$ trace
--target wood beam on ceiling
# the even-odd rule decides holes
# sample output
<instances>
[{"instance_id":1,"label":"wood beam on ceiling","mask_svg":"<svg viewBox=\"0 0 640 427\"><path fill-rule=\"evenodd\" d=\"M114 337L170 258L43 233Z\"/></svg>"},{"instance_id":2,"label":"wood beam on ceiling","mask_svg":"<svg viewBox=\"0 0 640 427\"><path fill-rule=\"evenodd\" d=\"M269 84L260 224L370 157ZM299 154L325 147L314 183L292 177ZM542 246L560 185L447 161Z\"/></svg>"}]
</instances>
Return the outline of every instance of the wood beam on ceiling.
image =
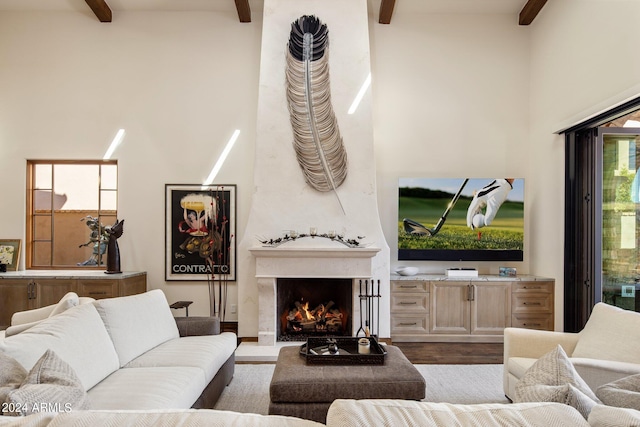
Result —
<instances>
[{"instance_id":1,"label":"wood beam on ceiling","mask_svg":"<svg viewBox=\"0 0 640 427\"><path fill-rule=\"evenodd\" d=\"M546 4L547 0L528 0L519 15L519 25L527 25L531 24L545 4Z\"/></svg>"},{"instance_id":2,"label":"wood beam on ceiling","mask_svg":"<svg viewBox=\"0 0 640 427\"><path fill-rule=\"evenodd\" d=\"M245 23L251 22L251 12L249 2L249 0L235 0L238 15L240 22Z\"/></svg>"},{"instance_id":3,"label":"wood beam on ceiling","mask_svg":"<svg viewBox=\"0 0 640 427\"><path fill-rule=\"evenodd\" d=\"M396 0L382 0L380 5L379 18L379 24L390 24Z\"/></svg>"},{"instance_id":4,"label":"wood beam on ceiling","mask_svg":"<svg viewBox=\"0 0 640 427\"><path fill-rule=\"evenodd\" d=\"M112 22L112 11L104 0L85 0L99 20L101 22Z\"/></svg>"}]
</instances>

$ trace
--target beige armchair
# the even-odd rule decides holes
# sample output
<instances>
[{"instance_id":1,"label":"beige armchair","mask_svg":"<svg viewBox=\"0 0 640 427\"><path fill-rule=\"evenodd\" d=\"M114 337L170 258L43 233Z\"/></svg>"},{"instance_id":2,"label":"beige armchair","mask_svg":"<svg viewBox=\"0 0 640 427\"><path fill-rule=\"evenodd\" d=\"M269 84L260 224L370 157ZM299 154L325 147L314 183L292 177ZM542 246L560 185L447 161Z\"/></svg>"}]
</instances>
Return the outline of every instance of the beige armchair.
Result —
<instances>
[{"instance_id":1,"label":"beige armchair","mask_svg":"<svg viewBox=\"0 0 640 427\"><path fill-rule=\"evenodd\" d=\"M627 376L640 373L640 313L621 309L604 303L597 303L583 330L578 333L570 333L551 331L544 331L516 328L506 328L504 332L504 393L511 400L515 394L515 385L528 369L543 355L561 345L578 373L594 392L599 386Z\"/></svg>"}]
</instances>

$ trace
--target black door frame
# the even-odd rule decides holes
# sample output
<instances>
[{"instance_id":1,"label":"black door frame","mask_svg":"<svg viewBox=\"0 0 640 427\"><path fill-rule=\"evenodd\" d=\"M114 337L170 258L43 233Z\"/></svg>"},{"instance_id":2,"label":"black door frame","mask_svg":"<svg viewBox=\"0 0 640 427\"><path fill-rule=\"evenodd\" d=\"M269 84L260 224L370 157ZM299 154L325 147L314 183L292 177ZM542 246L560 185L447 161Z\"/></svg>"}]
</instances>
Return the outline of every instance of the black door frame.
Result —
<instances>
[{"instance_id":1,"label":"black door frame","mask_svg":"<svg viewBox=\"0 0 640 427\"><path fill-rule=\"evenodd\" d=\"M565 135L565 177L564 288L564 331L569 332L579 332L584 327L594 305L598 300L597 289L601 283L601 267L596 264L601 261L601 240L599 234L601 225L601 182L597 179L602 177L602 148L598 144L598 127L640 109L640 96L624 103L564 130L557 132Z\"/></svg>"}]
</instances>

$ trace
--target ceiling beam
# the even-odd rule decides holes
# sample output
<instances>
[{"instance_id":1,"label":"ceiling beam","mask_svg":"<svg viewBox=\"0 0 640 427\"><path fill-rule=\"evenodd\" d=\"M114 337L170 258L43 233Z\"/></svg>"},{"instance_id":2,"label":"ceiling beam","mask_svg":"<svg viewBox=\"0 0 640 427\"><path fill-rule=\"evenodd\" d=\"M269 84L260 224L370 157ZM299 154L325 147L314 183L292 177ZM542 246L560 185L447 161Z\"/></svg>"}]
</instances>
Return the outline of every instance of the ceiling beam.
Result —
<instances>
[{"instance_id":1,"label":"ceiling beam","mask_svg":"<svg viewBox=\"0 0 640 427\"><path fill-rule=\"evenodd\" d=\"M379 18L379 24L390 24L395 4L395 0L382 0L380 5Z\"/></svg>"},{"instance_id":2,"label":"ceiling beam","mask_svg":"<svg viewBox=\"0 0 640 427\"><path fill-rule=\"evenodd\" d=\"M531 24L545 4L546 4L547 0L528 0L527 2L521 11L519 17L519 25L527 25Z\"/></svg>"},{"instance_id":3,"label":"ceiling beam","mask_svg":"<svg viewBox=\"0 0 640 427\"><path fill-rule=\"evenodd\" d=\"M238 15L240 22L245 23L251 22L251 12L249 2L249 0L235 0L236 7Z\"/></svg>"},{"instance_id":4,"label":"ceiling beam","mask_svg":"<svg viewBox=\"0 0 640 427\"><path fill-rule=\"evenodd\" d=\"M100 22L112 22L112 11L104 0L85 0L92 10Z\"/></svg>"}]
</instances>

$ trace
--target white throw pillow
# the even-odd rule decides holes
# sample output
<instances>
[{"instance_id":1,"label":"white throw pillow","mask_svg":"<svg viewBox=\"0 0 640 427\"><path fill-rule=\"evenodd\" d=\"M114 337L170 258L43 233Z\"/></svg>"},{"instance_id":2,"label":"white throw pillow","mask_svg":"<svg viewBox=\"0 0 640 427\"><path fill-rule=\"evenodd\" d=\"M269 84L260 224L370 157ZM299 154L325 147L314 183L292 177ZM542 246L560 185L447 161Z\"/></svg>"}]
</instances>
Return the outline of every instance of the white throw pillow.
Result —
<instances>
[{"instance_id":1,"label":"white throw pillow","mask_svg":"<svg viewBox=\"0 0 640 427\"><path fill-rule=\"evenodd\" d=\"M56 355L52 350L47 350L44 354L36 363L19 387L9 392L6 398L6 406L10 409L9 415L27 415L40 412L67 412L74 409L89 409L89 402L87 394L78 377L70 366Z\"/></svg>"},{"instance_id":2,"label":"white throw pillow","mask_svg":"<svg viewBox=\"0 0 640 427\"><path fill-rule=\"evenodd\" d=\"M15 358L25 369L30 370L48 348L54 351L71 366L82 382L85 389L89 389L119 368L119 361L113 344L95 307L91 303L71 308L60 314L47 319L23 332L0 341L0 350L9 356Z\"/></svg>"},{"instance_id":3,"label":"white throw pillow","mask_svg":"<svg viewBox=\"0 0 640 427\"><path fill-rule=\"evenodd\" d=\"M140 294L130 296L98 300L93 303L96 307L113 342L122 367L138 356L159 345L174 338L179 338L179 331L164 293L157 289Z\"/></svg>"},{"instance_id":4,"label":"white throw pillow","mask_svg":"<svg viewBox=\"0 0 640 427\"><path fill-rule=\"evenodd\" d=\"M596 389L596 394L605 405L635 409L640 411L640 374L635 374L601 386Z\"/></svg>"},{"instance_id":5,"label":"white throw pillow","mask_svg":"<svg viewBox=\"0 0 640 427\"><path fill-rule=\"evenodd\" d=\"M61 313L72 307L79 305L80 299L75 292L67 292L57 304L36 309L14 313L11 320L11 326L6 329L5 336L8 337L17 334L26 330L46 319Z\"/></svg>"},{"instance_id":6,"label":"white throw pillow","mask_svg":"<svg viewBox=\"0 0 640 427\"><path fill-rule=\"evenodd\" d=\"M74 292L69 292L65 294L57 304L49 315L51 317L61 313L72 307L79 305L79 299L78 295Z\"/></svg>"},{"instance_id":7,"label":"white throw pillow","mask_svg":"<svg viewBox=\"0 0 640 427\"><path fill-rule=\"evenodd\" d=\"M3 411L5 410L3 403L6 403L7 395L12 391L20 387L20 386L26 377L28 373L16 360L0 352L0 406L0 415L3 415Z\"/></svg>"},{"instance_id":8,"label":"white throw pillow","mask_svg":"<svg viewBox=\"0 0 640 427\"><path fill-rule=\"evenodd\" d=\"M592 409L596 404L601 403L594 393L576 371L562 348L559 344L557 347L540 358L530 367L516 384L514 402L555 402L567 404L577 409L586 419Z\"/></svg>"}]
</instances>

